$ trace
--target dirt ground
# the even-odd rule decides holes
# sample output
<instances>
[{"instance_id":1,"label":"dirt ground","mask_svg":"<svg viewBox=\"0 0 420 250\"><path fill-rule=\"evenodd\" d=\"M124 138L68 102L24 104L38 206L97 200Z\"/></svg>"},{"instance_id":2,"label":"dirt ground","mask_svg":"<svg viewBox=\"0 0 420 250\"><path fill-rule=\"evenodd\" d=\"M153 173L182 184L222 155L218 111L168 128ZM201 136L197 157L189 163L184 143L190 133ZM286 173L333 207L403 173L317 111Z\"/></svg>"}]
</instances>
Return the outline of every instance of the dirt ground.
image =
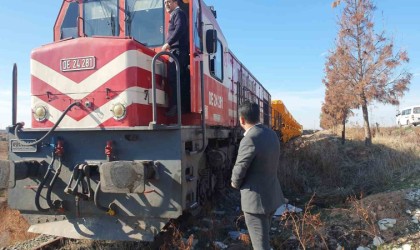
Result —
<instances>
[{"instance_id":1,"label":"dirt ground","mask_svg":"<svg viewBox=\"0 0 420 250\"><path fill-rule=\"evenodd\" d=\"M407 199L407 194L412 193L416 191L420 193L419 187L380 193L368 196L359 200L350 200L345 208L337 208L325 209L320 213L324 214L324 222L327 229L326 235L330 236L334 235L342 241L347 242L351 245L351 241L363 242L365 246L371 244L373 236L379 236L387 243L386 247L400 247L405 244L410 244L412 249L420 249L420 226L412 221L413 214L417 211L420 211L420 200L411 201ZM386 218L391 219L395 219L396 223L393 227L386 230L379 230L378 225L378 221ZM365 240L360 239L365 238Z\"/></svg>"},{"instance_id":2,"label":"dirt ground","mask_svg":"<svg viewBox=\"0 0 420 250\"><path fill-rule=\"evenodd\" d=\"M37 236L36 234L28 233L27 230L29 228L29 224L21 217L19 211L8 209L5 202L1 202L0 207L0 248L8 246L16 243L22 241L33 238Z\"/></svg>"}]
</instances>

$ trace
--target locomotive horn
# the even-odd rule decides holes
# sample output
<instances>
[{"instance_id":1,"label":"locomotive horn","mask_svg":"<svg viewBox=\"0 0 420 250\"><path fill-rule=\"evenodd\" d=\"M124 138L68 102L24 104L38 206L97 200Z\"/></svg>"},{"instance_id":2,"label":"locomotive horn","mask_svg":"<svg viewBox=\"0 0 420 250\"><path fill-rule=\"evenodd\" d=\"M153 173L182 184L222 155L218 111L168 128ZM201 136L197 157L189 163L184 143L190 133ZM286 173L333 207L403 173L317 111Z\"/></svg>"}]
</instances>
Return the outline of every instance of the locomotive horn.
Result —
<instances>
[{"instance_id":1,"label":"locomotive horn","mask_svg":"<svg viewBox=\"0 0 420 250\"><path fill-rule=\"evenodd\" d=\"M13 72L12 79L13 83L12 90L12 124L13 126L16 125L17 117L17 67L16 62L13 67Z\"/></svg>"}]
</instances>

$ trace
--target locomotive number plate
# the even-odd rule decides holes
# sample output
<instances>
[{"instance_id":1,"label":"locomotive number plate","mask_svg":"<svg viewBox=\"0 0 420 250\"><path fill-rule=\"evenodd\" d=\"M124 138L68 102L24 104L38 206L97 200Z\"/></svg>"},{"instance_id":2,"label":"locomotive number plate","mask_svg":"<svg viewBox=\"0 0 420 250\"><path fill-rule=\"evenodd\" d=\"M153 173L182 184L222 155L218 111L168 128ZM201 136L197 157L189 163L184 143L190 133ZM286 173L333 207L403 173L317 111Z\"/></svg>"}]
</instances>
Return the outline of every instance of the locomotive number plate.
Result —
<instances>
[{"instance_id":1,"label":"locomotive number plate","mask_svg":"<svg viewBox=\"0 0 420 250\"><path fill-rule=\"evenodd\" d=\"M12 139L11 141L10 139L10 148L11 152L37 152L37 145L28 146L21 143L17 140L16 139ZM22 139L21 141L25 143L31 143L37 140L33 139Z\"/></svg>"},{"instance_id":2,"label":"locomotive number plate","mask_svg":"<svg viewBox=\"0 0 420 250\"><path fill-rule=\"evenodd\" d=\"M60 69L62 72L71 71L77 71L94 69L96 65L96 58L93 56L89 56L85 57L69 58L61 59L60 62Z\"/></svg>"}]
</instances>

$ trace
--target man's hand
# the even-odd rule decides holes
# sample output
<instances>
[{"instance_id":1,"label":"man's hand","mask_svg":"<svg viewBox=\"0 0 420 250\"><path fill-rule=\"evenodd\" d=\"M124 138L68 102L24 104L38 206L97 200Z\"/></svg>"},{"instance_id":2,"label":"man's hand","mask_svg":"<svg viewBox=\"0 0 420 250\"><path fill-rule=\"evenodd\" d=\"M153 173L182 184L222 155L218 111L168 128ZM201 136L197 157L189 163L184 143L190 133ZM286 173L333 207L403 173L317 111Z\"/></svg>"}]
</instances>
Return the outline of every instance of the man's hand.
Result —
<instances>
[{"instance_id":1,"label":"man's hand","mask_svg":"<svg viewBox=\"0 0 420 250\"><path fill-rule=\"evenodd\" d=\"M162 47L162 51L165 51L170 50L170 45L167 43L165 43Z\"/></svg>"},{"instance_id":2,"label":"man's hand","mask_svg":"<svg viewBox=\"0 0 420 250\"><path fill-rule=\"evenodd\" d=\"M233 182L231 182L231 187L236 188L234 189L238 189L239 188L235 186Z\"/></svg>"}]
</instances>

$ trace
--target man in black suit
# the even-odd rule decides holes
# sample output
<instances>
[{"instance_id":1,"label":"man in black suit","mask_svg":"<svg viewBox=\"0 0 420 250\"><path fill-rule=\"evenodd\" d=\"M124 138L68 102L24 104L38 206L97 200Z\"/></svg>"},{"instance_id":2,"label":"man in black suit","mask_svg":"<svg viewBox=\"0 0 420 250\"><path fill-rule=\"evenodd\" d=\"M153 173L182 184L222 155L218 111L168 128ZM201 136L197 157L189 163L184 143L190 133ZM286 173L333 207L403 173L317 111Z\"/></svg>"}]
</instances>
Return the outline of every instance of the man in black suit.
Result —
<instances>
[{"instance_id":1,"label":"man in black suit","mask_svg":"<svg viewBox=\"0 0 420 250\"><path fill-rule=\"evenodd\" d=\"M165 44L162 47L162 51L170 51L178 59L180 67L180 72L181 88L182 92L190 92L186 81L187 77L186 74L187 66L189 63L189 44L187 16L184 11L180 8L178 0L165 0L164 2L166 11L170 14L170 20L168 28L168 32ZM176 86L176 68L175 63L170 59L168 80L172 91L172 96L170 99L170 109L167 115L172 116L176 114L177 97ZM188 100L182 100L183 103ZM181 106L186 107L186 104Z\"/></svg>"},{"instance_id":2,"label":"man in black suit","mask_svg":"<svg viewBox=\"0 0 420 250\"><path fill-rule=\"evenodd\" d=\"M270 250L270 240L269 235L271 220L275 210L285 202L278 177L280 150L280 145L279 140L274 131L259 123L260 113L260 107L255 103L245 101L239 108L239 117L241 127L245 130L244 137L240 143L237 159L232 172L231 184L233 188L240 189L241 197L241 206L244 213L246 223L250 236L253 248L259 250Z\"/></svg>"}]
</instances>

